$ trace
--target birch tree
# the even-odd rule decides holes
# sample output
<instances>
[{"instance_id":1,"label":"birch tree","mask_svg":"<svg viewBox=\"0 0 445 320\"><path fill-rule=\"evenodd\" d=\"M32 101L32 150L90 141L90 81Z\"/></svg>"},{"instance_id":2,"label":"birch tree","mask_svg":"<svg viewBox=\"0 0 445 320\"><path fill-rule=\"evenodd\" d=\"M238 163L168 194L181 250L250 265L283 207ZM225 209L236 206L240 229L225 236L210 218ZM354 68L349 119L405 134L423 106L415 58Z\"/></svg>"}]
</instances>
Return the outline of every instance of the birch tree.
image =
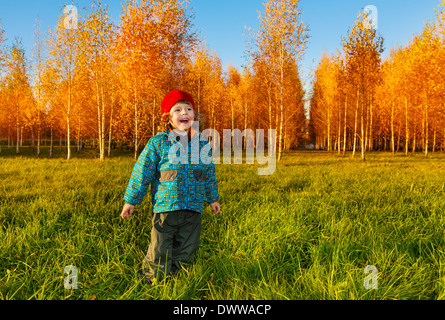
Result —
<instances>
[{"instance_id":1,"label":"birch tree","mask_svg":"<svg viewBox=\"0 0 445 320\"><path fill-rule=\"evenodd\" d=\"M139 127L141 107L148 100L149 92L161 92L165 94L179 84L179 77L183 70L184 61L195 43L195 36L191 29L191 17L184 7L181 1L175 0L153 1L143 0L139 2L133 1L126 3L117 34L114 49L119 53L118 60L120 68L119 72L123 79L124 86L131 95L133 108L135 158L137 158L140 141Z\"/></svg>"},{"instance_id":2,"label":"birch tree","mask_svg":"<svg viewBox=\"0 0 445 320\"><path fill-rule=\"evenodd\" d=\"M383 38L377 35L376 30L371 28L367 28L367 16L363 13L359 13L353 28L347 33L347 37L342 40L342 44L345 56L348 79L353 83L357 96L356 95L355 125L354 136L357 137L357 124L360 116L360 125L361 157L365 161L365 152L366 134L369 124L369 98L373 95L376 84L379 78L380 56L383 51ZM354 149L353 156L355 152L355 141L354 144Z\"/></svg>"},{"instance_id":3,"label":"birch tree","mask_svg":"<svg viewBox=\"0 0 445 320\"><path fill-rule=\"evenodd\" d=\"M0 21L0 142L4 135L4 131L5 129L3 124L7 122L6 118L10 119L9 118L9 114L7 117L8 112L6 112L6 98L7 100L6 91L6 86L4 80L4 72L6 65L7 48L4 43L5 41L5 37L4 35L5 31L2 27L1 20ZM9 135L8 137L8 148L9 146ZM1 144L0 146L0 153L1 151Z\"/></svg>"},{"instance_id":4,"label":"birch tree","mask_svg":"<svg viewBox=\"0 0 445 320\"><path fill-rule=\"evenodd\" d=\"M265 3L265 8L263 13L260 17L260 29L256 37L256 44L259 55L266 57L265 61L269 62L271 71L275 76L275 83L279 92L279 109L280 113L279 121L278 160L280 160L283 150L283 136L284 114L285 109L284 100L286 92L284 77L285 67L287 61L293 59L297 61L301 60L309 37L308 28L301 20L302 12L298 6L299 0L270 0Z\"/></svg>"},{"instance_id":5,"label":"birch tree","mask_svg":"<svg viewBox=\"0 0 445 320\"><path fill-rule=\"evenodd\" d=\"M16 153L20 154L22 127L23 129L22 116L26 106L25 102L28 91L30 89L29 84L29 77L27 71L27 65L24 48L21 42L17 37L12 45L7 62L7 82L8 90L11 95L11 101L15 110L16 134Z\"/></svg>"},{"instance_id":6,"label":"birch tree","mask_svg":"<svg viewBox=\"0 0 445 320\"><path fill-rule=\"evenodd\" d=\"M77 28L68 28L66 25L66 17L63 13L60 17L54 30L49 30L48 46L49 54L49 61L57 72L58 83L66 83L64 114L66 118L66 130L67 152L67 159L71 159L71 122L72 100L73 80L78 47L77 42Z\"/></svg>"},{"instance_id":7,"label":"birch tree","mask_svg":"<svg viewBox=\"0 0 445 320\"><path fill-rule=\"evenodd\" d=\"M111 56L110 51L113 35L113 31L114 27L110 20L107 7L102 5L101 0L94 0L92 3L92 12L80 23L79 42L79 53L78 60L80 65L84 68L88 75L88 81L92 82L95 93L95 101L97 113L97 131L99 150L99 158L102 162L105 157L105 141L107 129L106 126L106 113L111 114L111 104L107 109L106 105L108 101L106 95L109 91L107 87L107 79L111 78L110 70Z\"/></svg>"},{"instance_id":8,"label":"birch tree","mask_svg":"<svg viewBox=\"0 0 445 320\"><path fill-rule=\"evenodd\" d=\"M40 152L40 148L42 129L42 117L44 100L42 96L42 84L43 70L45 62L45 51L44 44L40 27L42 22L38 19L36 21L34 33L34 48L33 57L35 72L35 77L34 90L36 102L37 122L37 155L39 158Z\"/></svg>"}]
</instances>

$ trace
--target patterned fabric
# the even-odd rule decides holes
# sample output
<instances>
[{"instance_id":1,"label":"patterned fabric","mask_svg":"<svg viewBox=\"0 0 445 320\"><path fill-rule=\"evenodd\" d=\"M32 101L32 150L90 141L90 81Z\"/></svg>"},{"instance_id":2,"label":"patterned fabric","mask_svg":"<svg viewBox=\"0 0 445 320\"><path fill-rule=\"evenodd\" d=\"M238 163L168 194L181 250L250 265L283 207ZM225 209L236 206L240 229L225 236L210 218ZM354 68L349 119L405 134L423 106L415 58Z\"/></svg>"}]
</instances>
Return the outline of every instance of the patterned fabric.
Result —
<instances>
[{"instance_id":1,"label":"patterned fabric","mask_svg":"<svg viewBox=\"0 0 445 320\"><path fill-rule=\"evenodd\" d=\"M188 141L187 150L181 153L182 141L175 141L173 134L169 136L169 131L159 131L156 136L150 139L137 161L135 165L123 199L128 204L136 205L142 202L149 185L151 185L151 190L153 213L158 213L179 210L190 210L202 213L204 202L211 203L218 201L218 187L215 175L215 167L212 160L209 146L202 150L209 142L199 140L200 135L199 131ZM169 150L176 151L176 156L169 160ZM208 161L202 161L204 156L209 157ZM208 153L204 155L206 149ZM185 156L180 159L180 155Z\"/></svg>"}]
</instances>

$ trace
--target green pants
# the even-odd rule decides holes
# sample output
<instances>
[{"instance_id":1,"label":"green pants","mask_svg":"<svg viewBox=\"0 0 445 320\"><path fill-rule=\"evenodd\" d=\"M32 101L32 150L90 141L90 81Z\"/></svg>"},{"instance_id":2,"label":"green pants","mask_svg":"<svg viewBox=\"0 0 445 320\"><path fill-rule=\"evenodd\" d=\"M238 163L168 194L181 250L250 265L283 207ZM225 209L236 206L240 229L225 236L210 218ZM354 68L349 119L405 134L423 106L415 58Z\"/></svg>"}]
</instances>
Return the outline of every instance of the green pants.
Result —
<instances>
[{"instance_id":1,"label":"green pants","mask_svg":"<svg viewBox=\"0 0 445 320\"><path fill-rule=\"evenodd\" d=\"M199 246L201 227L201 214L188 210L181 210L162 213L155 213L153 216L153 227L151 233L151 240L147 254L143 260L142 267L142 271L147 281L151 281L155 278L160 280L170 273L175 272L181 269L181 265L187 265L194 261Z\"/></svg>"}]
</instances>

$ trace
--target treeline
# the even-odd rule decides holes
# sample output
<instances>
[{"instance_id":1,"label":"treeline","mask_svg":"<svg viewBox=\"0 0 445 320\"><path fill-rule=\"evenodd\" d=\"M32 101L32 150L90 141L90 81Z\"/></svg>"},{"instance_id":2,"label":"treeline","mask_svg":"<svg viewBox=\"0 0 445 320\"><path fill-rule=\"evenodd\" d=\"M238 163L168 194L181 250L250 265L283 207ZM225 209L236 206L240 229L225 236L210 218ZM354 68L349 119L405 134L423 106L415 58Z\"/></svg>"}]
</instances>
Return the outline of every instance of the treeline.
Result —
<instances>
[{"instance_id":1,"label":"treeline","mask_svg":"<svg viewBox=\"0 0 445 320\"><path fill-rule=\"evenodd\" d=\"M389 57L382 62L383 40L370 25L367 16L359 14L354 26L343 40L341 49L332 55L324 54L316 69L313 85L310 118L310 124L317 147L344 154L345 150L360 151L364 160L366 151L379 150L408 153L418 151L426 153L445 150L445 79L443 71L445 64L445 17L443 12L437 12L436 21L425 23L424 29L404 46L391 49Z\"/></svg>"},{"instance_id":2,"label":"treeline","mask_svg":"<svg viewBox=\"0 0 445 320\"><path fill-rule=\"evenodd\" d=\"M79 13L77 28L66 28L66 18L62 13L55 27L43 33L38 22L34 31L35 43L30 64L20 40L16 39L11 47L5 47L4 30L0 29L1 63L3 70L0 82L0 141L20 154L23 140L30 141L39 156L42 139L50 142L50 151L54 143L64 141L67 147L67 159L71 157L72 143L79 151L86 142L98 146L98 157L104 160L112 145L131 147L135 152L135 158L151 136L157 132L160 118L160 103L165 94L176 87L190 92L195 99L197 112L205 116L205 127L217 129L222 135L222 129L277 129L279 156L285 150L297 147L305 137L307 126L303 99L304 93L297 66L305 47L308 36L307 28L302 22L297 0L268 0L261 15L259 31L249 35L248 61L242 71L230 64L225 71L217 54L210 52L193 31L193 12L179 0L143 0L126 2L123 7L120 25L114 25L102 0L93 0L90 8Z\"/></svg>"}]
</instances>

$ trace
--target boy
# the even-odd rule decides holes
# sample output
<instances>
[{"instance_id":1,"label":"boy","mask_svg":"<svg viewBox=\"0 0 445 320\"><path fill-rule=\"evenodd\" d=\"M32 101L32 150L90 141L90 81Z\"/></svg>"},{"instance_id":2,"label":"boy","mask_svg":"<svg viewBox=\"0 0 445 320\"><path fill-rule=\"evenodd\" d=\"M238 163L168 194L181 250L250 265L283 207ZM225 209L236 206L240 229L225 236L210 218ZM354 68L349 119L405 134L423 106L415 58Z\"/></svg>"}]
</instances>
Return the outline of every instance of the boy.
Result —
<instances>
[{"instance_id":1,"label":"boy","mask_svg":"<svg viewBox=\"0 0 445 320\"><path fill-rule=\"evenodd\" d=\"M180 269L182 265L193 262L198 249L201 227L201 218L204 202L209 203L212 209L212 213L216 214L220 212L218 189L213 161L207 164L192 162L192 157L201 159L200 155L193 152L192 143L199 143L199 152L207 142L199 140L200 132L193 129L192 124L195 118L194 103L193 99L188 93L175 89L166 95L161 104L162 116L165 126L155 137L151 138L139 158L134 168L124 196L125 204L121 214L122 219L131 216L134 210L134 206L141 203L149 184L151 189L153 212L153 226L151 234L151 240L147 254L143 261L142 271L147 282L152 282L155 278L160 280L171 272ZM169 154L173 148L184 147L189 161L176 163L172 163ZM188 139L183 139L186 134ZM180 143L185 145L175 145Z\"/></svg>"}]
</instances>

